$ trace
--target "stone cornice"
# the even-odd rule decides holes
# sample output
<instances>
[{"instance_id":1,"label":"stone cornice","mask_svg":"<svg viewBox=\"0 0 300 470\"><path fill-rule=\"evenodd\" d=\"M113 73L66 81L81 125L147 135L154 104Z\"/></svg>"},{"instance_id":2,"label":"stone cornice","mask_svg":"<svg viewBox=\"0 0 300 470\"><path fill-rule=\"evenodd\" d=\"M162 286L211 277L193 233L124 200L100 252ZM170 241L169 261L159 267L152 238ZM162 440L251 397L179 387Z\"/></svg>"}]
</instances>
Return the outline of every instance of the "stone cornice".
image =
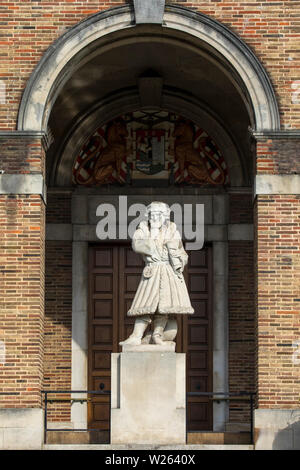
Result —
<instances>
[{"instance_id":1,"label":"stone cornice","mask_svg":"<svg viewBox=\"0 0 300 470\"><path fill-rule=\"evenodd\" d=\"M250 133L255 139L259 141L260 140L270 139L275 140L283 140L300 139L300 129L286 130L271 131L266 130L261 132L254 131L253 129L249 128Z\"/></svg>"},{"instance_id":2,"label":"stone cornice","mask_svg":"<svg viewBox=\"0 0 300 470\"><path fill-rule=\"evenodd\" d=\"M0 195L32 195L39 194L43 199L46 205L46 196L47 190L44 179L42 174L39 173L35 174L8 174L4 173L0 175Z\"/></svg>"},{"instance_id":3,"label":"stone cornice","mask_svg":"<svg viewBox=\"0 0 300 470\"><path fill-rule=\"evenodd\" d=\"M42 131L28 130L13 130L15 131L10 130L4 131L5 130L0 130L0 138L15 137L13 138L18 137L22 138L26 137L30 138L35 137L41 137L41 138L46 136L46 133Z\"/></svg>"},{"instance_id":4,"label":"stone cornice","mask_svg":"<svg viewBox=\"0 0 300 470\"><path fill-rule=\"evenodd\" d=\"M0 130L0 141L3 139L7 139L11 138L16 139L22 139L26 138L31 139L37 138L38 139L42 139L42 144L45 151L48 149L49 145L48 137L46 133L47 132L42 131L28 130L17 130L11 131L7 130L7 131Z\"/></svg>"},{"instance_id":5,"label":"stone cornice","mask_svg":"<svg viewBox=\"0 0 300 470\"><path fill-rule=\"evenodd\" d=\"M255 175L254 186L253 199L258 195L300 195L300 175L294 174L295 175L281 174L276 175L266 174Z\"/></svg>"}]
</instances>

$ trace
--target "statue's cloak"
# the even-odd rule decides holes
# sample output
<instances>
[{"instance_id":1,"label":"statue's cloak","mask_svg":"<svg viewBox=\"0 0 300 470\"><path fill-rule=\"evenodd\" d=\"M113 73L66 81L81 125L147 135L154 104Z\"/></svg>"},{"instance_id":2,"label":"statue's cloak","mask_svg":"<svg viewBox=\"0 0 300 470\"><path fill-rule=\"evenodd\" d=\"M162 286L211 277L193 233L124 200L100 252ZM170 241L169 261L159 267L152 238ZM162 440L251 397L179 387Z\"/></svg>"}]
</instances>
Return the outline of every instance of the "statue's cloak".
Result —
<instances>
[{"instance_id":1,"label":"statue's cloak","mask_svg":"<svg viewBox=\"0 0 300 470\"><path fill-rule=\"evenodd\" d=\"M188 261L188 256L183 247L180 235L176 227L175 223L171 222L161 228L158 237L154 239L150 237L150 230L147 222L141 222L133 236L132 243L132 247L134 251L141 254L145 262L145 267L143 271L142 277L130 309L126 315L133 316L158 313L163 314L190 314L194 313L194 309L192 308L184 278L181 272Z\"/></svg>"}]
</instances>

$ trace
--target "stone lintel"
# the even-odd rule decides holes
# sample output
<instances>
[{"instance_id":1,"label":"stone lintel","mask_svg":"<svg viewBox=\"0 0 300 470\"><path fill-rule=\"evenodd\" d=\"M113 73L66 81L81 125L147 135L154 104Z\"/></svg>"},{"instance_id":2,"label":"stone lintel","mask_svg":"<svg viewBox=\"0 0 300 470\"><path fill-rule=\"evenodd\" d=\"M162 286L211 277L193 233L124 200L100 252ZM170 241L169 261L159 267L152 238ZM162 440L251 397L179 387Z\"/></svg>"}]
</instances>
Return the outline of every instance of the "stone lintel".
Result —
<instances>
[{"instance_id":1,"label":"stone lintel","mask_svg":"<svg viewBox=\"0 0 300 470\"><path fill-rule=\"evenodd\" d=\"M82 224L62 224L48 223L46 226L46 240L69 241L73 240L82 241L102 241L97 238L96 231L96 225ZM205 241L253 241L253 224L239 224L217 225L208 225L205 226ZM189 227L191 229L195 230L195 227ZM119 228L117 225L117 233ZM184 243L186 241L183 236ZM103 243L107 241L103 240Z\"/></svg>"},{"instance_id":2,"label":"stone lintel","mask_svg":"<svg viewBox=\"0 0 300 470\"><path fill-rule=\"evenodd\" d=\"M253 224L241 224L215 225L207 224L204 228L204 241L234 241L241 240L249 241L253 240ZM96 230L96 225L92 224L73 224L73 240L79 241L100 242L104 243L110 240L101 240L97 237ZM70 228L69 224L47 224L48 227L47 232L47 239L52 240L66 240L70 239ZM185 238L183 233L183 239L184 243L193 243L195 240L190 241ZM116 231L118 240L119 226L117 223ZM195 226L186 226L191 230L195 231ZM121 228L124 233L127 228L122 226ZM120 241L130 240L127 236L127 239L120 239Z\"/></svg>"}]
</instances>

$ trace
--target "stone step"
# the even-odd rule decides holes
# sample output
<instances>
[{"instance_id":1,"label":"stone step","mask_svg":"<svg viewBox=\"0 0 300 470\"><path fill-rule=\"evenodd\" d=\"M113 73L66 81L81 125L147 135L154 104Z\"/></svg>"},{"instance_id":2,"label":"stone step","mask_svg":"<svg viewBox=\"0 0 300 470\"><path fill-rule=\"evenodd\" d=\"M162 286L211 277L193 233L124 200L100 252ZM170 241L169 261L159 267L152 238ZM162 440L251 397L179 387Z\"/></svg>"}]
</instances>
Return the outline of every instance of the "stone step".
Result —
<instances>
[{"instance_id":1,"label":"stone step","mask_svg":"<svg viewBox=\"0 0 300 470\"><path fill-rule=\"evenodd\" d=\"M100 431L78 432L70 430L66 431L53 431L49 430L47 434L47 444L52 445L108 445L110 440L109 431ZM251 444L251 434L247 432L190 432L187 435L187 445L240 445Z\"/></svg>"},{"instance_id":2,"label":"stone step","mask_svg":"<svg viewBox=\"0 0 300 470\"><path fill-rule=\"evenodd\" d=\"M251 444L251 434L248 432L189 432L187 435L187 444L202 444L225 445L229 444L232 445L238 445Z\"/></svg>"},{"instance_id":3,"label":"stone step","mask_svg":"<svg viewBox=\"0 0 300 470\"><path fill-rule=\"evenodd\" d=\"M100 431L74 431L70 430L64 431L54 431L48 430L47 435L47 444L62 445L78 445L97 444L101 445L105 444L109 444L110 438L109 431Z\"/></svg>"},{"instance_id":4,"label":"stone step","mask_svg":"<svg viewBox=\"0 0 300 470\"><path fill-rule=\"evenodd\" d=\"M248 451L250 450L254 450L254 445L211 445L207 444L197 445L176 445L172 446L138 445L129 445L93 444L89 444L75 445L71 444L59 445L51 444L47 444L43 446L43 450L105 450L109 451L114 450L124 450L128 451L143 450L154 450L165 451L170 450L174 451L179 450L187 451L192 450L244 450Z\"/></svg>"}]
</instances>

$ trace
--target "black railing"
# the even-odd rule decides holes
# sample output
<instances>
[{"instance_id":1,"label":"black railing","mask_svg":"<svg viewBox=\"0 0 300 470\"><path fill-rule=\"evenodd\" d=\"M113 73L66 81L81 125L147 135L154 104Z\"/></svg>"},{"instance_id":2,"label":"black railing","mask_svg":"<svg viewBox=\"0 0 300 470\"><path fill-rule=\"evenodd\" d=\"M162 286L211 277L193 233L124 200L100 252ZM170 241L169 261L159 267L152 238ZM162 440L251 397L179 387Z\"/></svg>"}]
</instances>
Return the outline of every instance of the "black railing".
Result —
<instances>
[{"instance_id":1,"label":"black railing","mask_svg":"<svg viewBox=\"0 0 300 470\"><path fill-rule=\"evenodd\" d=\"M45 405L44 410L44 444L48 443L47 442L47 431L65 431L80 432L95 431L99 431L99 429L93 429L89 428L87 429L61 428L57 429L53 428L48 429L47 415L48 411L48 403L58 402L60 403L64 402L81 403L90 402L92 398L80 398L76 399L72 398L65 398L61 399L51 398L47 397L51 394L68 394L70 395L75 394L98 395L102 396L107 395L111 396L111 391L107 390L104 390L104 384L100 384L100 391L90 391L82 390L78 391L70 390L42 390L42 392L45 396L44 401ZM110 408L110 399L109 401L109 410Z\"/></svg>"},{"instance_id":2,"label":"black railing","mask_svg":"<svg viewBox=\"0 0 300 470\"><path fill-rule=\"evenodd\" d=\"M187 398L191 396L198 397L208 397L208 399L216 402L225 401L234 401L249 402L250 433L250 438L252 446L254 443L254 401L255 393L245 391L237 393L213 392L187 392ZM186 410L188 409L186 405Z\"/></svg>"},{"instance_id":3,"label":"black railing","mask_svg":"<svg viewBox=\"0 0 300 470\"><path fill-rule=\"evenodd\" d=\"M71 394L102 395L107 395L111 396L111 391L107 390L104 390L104 385L100 383L100 391L88 391L82 390L78 391L70 390L42 390L42 392L45 396L44 403L45 403L44 416L44 443L47 444L47 431L72 431L76 432L99 431L99 429L87 429L61 428L57 429L53 428L48 429L47 417L48 405L49 403L58 402L77 402L82 403L91 401L91 398L80 398L76 399L70 398L59 399L53 398L49 398L48 395L53 394ZM208 399L216 402L225 401L238 401L249 402L250 414L249 412L250 422L250 434L251 444L254 445L254 401L255 393L249 392L230 393L220 392L188 392L186 395L186 400L189 397L208 397ZM188 409L186 405L186 413ZM110 407L110 400L109 402L109 409Z\"/></svg>"}]
</instances>

